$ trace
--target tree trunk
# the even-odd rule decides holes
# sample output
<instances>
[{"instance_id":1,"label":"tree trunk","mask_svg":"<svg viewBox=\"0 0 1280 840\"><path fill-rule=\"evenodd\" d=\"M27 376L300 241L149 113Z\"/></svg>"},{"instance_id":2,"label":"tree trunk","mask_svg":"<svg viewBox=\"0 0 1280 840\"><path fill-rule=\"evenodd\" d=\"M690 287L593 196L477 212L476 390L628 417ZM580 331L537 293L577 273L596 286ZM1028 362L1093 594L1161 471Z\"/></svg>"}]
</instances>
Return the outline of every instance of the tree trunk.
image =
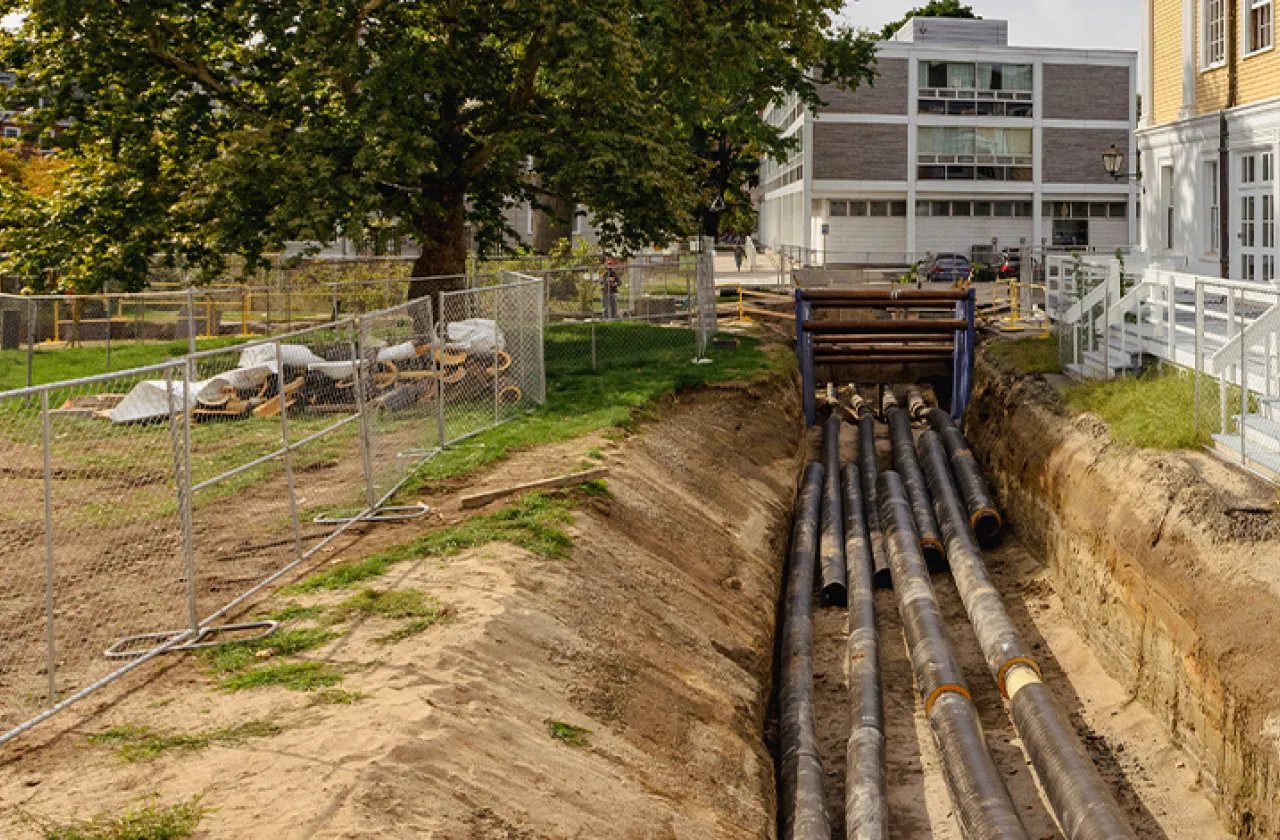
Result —
<instances>
[{"instance_id":1,"label":"tree trunk","mask_svg":"<svg viewBox=\"0 0 1280 840\"><path fill-rule=\"evenodd\" d=\"M451 190L438 198L438 202L424 211L416 223L421 252L413 266L412 279L407 296L412 299L430 296L435 304L439 303L438 293L467 288L465 275L468 249L466 222L466 205L464 191Z\"/></svg>"},{"instance_id":2,"label":"tree trunk","mask_svg":"<svg viewBox=\"0 0 1280 840\"><path fill-rule=\"evenodd\" d=\"M544 254L550 253L558 241L568 238L573 234L570 220L575 209L567 199L543 193L539 197L540 202L549 208L550 212L543 210L535 210L533 222L532 247L535 251Z\"/></svg>"}]
</instances>

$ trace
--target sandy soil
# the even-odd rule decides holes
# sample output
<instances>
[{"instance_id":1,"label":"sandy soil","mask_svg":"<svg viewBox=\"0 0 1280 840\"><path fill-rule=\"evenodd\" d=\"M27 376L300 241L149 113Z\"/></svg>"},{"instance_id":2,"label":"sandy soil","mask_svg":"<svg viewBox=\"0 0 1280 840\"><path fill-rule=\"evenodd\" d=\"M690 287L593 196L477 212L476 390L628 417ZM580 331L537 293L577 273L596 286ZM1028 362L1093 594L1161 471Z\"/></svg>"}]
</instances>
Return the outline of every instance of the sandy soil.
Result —
<instances>
[{"instance_id":1,"label":"sandy soil","mask_svg":"<svg viewBox=\"0 0 1280 840\"><path fill-rule=\"evenodd\" d=\"M1071 720L1140 837L1158 840L1226 840L1230 835L1223 829L1185 756L1170 744L1156 717L1141 706L1106 671L1073 625L1059 598L1054 594L1047 568L1017 540L1016 531L988 556L988 565L1020 632L1037 650L1049 686ZM877 597L886 721L890 822L895 840L962 840L931 731L914 680L894 594L886 590ZM933 585L979 712L990 750L1033 838L1062 838L995 683L989 672L953 581L946 575L935 575ZM815 663L820 734L834 837L844 837L843 787L845 747L849 729L845 652L848 630L846 611L827 609L818 611L815 622ZM879 426L878 451L882 469L892 468L886 427ZM842 436L842 456L847 459L856 451L852 427L847 425Z\"/></svg>"},{"instance_id":2,"label":"sandy soil","mask_svg":"<svg viewBox=\"0 0 1280 840\"><path fill-rule=\"evenodd\" d=\"M274 688L221 694L202 665L192 661L167 662L40 729L0 759L0 836L31 837L18 815L24 811L64 818L114 809L154 792L168 803L199 794L210 809L196 837L687 838L772 836L773 764L761 738L770 687L774 611L797 463L793 397L771 385L769 390L717 388L681 399L659 424L629 442L608 446L593 438L515 458L495 468L473 487L553 474L575 468L589 449L604 447L613 498L584 503L572 531L576 546L569 561L544 560L509 545L491 545L445 562L403 564L377 586L414 587L437 597L450 611L449 621L389 647L375 644L387 622L369 619L306 657L331 663L346 674L344 688L367 695L354 705L314 705L312 696ZM247 721L270 721L281 733L127 765L86 736L126 722L172 733L206 731ZM429 524L378 528L353 538L341 560L410 538ZM576 749L549 736L549 719L590 729L587 746ZM436 496L432 525L460 517L454 496Z\"/></svg>"}]
</instances>

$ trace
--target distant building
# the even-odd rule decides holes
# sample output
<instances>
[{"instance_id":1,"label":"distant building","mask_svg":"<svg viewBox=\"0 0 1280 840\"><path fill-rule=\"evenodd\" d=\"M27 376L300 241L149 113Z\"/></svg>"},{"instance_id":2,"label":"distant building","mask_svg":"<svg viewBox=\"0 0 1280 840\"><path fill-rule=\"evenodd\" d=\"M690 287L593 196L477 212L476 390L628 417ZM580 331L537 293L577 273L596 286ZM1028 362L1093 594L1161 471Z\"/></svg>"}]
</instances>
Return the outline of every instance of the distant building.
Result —
<instances>
[{"instance_id":1,"label":"distant building","mask_svg":"<svg viewBox=\"0 0 1280 840\"><path fill-rule=\"evenodd\" d=\"M828 105L814 112L793 100L774 104L765 118L801 140L789 160L764 163L759 237L766 246L793 249L807 263L850 261L870 252L916 260L930 253L1040 246L1111 251L1137 242L1136 191L1126 180L1114 180L1102 166L1102 153L1114 144L1133 158L1137 92L1137 55L1133 52L1009 46L1005 21L916 18L879 47L878 79L852 93L829 87L820 92Z\"/></svg>"},{"instance_id":2,"label":"distant building","mask_svg":"<svg viewBox=\"0 0 1280 840\"><path fill-rule=\"evenodd\" d=\"M1280 53L1276 50L1275 1L1268 0L1144 0L1143 62L1145 67L1144 118L1138 136L1144 178L1142 243L1151 256L1184 258L1193 273L1251 281L1276 282L1280 244L1275 224L1280 203Z\"/></svg>"}]
</instances>

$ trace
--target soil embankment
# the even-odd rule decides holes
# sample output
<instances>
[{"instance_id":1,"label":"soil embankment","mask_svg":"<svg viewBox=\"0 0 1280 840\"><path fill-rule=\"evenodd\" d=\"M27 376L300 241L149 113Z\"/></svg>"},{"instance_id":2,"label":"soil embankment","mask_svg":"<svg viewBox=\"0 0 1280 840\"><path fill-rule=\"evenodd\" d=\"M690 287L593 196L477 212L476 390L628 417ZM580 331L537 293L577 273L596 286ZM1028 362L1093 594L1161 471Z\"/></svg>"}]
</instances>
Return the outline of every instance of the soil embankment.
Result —
<instances>
[{"instance_id":1,"label":"soil embankment","mask_svg":"<svg viewBox=\"0 0 1280 840\"><path fill-rule=\"evenodd\" d=\"M965 430L1021 542L1046 559L1049 581L1071 620L1107 670L1133 698L1153 712L1174 742L1190 757L1199 780L1231 831L1240 838L1280 838L1280 688L1275 679L1277 650L1280 646L1280 525L1274 489L1205 454L1138 451L1114 443L1105 425L1090 415L1068 416L1053 388L1042 378L1021 376L989 356L983 356L975 372L975 391Z\"/></svg>"},{"instance_id":2,"label":"soil embankment","mask_svg":"<svg viewBox=\"0 0 1280 840\"><path fill-rule=\"evenodd\" d=\"M357 702L320 706L306 693L269 688L230 693L216 690L216 678L195 658L168 664L50 723L0 758L0 837L37 836L20 811L64 819L115 811L153 793L164 803L197 797L208 810L195 835L200 838L679 838L772 838L775 767L762 737L770 694L775 614L800 451L794 387L788 380L759 385L713 388L682 396L642 433L624 442L580 441L581 451L554 453L571 464L589 455L610 466L609 497L583 498L569 531L574 543L568 560L545 559L509 544L495 543L447 559L401 564L378 587L420 589L444 604L449 620L389 646L375 620L306 655L341 671ZM200 749L175 748L147 760L124 764L109 745L89 739L114 727L144 727L163 733L223 732L247 720L269 725L252 738L220 738ZM527 478L518 468L557 469L522 455L478 478L480 485ZM447 522L457 501L438 496L430 500ZM574 727L569 738L556 737L561 723ZM278 609L290 599L279 598L260 609ZM401 543L415 534L397 525Z\"/></svg>"}]
</instances>

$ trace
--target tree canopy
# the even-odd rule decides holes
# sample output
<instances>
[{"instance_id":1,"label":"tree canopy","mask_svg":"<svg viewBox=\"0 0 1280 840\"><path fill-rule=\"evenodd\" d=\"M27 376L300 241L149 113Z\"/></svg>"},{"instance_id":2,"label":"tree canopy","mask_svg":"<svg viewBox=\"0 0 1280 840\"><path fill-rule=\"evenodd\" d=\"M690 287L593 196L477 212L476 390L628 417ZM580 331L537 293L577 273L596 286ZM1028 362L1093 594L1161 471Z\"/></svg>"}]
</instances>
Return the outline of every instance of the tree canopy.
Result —
<instances>
[{"instance_id":1,"label":"tree canopy","mask_svg":"<svg viewBox=\"0 0 1280 840\"><path fill-rule=\"evenodd\" d=\"M913 18L918 17L936 17L970 19L982 19L976 15L971 7L956 0L931 0L926 5L916 8L909 12L902 18L885 26L881 32L880 36L883 41L890 38Z\"/></svg>"},{"instance_id":2,"label":"tree canopy","mask_svg":"<svg viewBox=\"0 0 1280 840\"><path fill-rule=\"evenodd\" d=\"M753 163L788 143L760 118L766 102L792 93L816 104L818 84L856 85L873 77L872 39L831 25L840 0L578 0L568 3L544 0L274 0L107 2L100 0L0 0L0 14L26 9L21 28L0 38L0 61L20 74L8 107L19 110L32 139L61 124L54 144L62 161L53 191L30 192L0 178L0 246L12 271L32 275L54 268L79 289L97 289L109 278L127 288L141 285L157 253L213 273L223 270L227 255L241 255L250 269L288 241L332 241L342 235L357 237L378 220L399 219L423 249L414 276L461 274L470 241L484 248L504 236L503 208L514 202L589 209L607 248L625 250L695 232L709 223L702 208L749 182Z\"/></svg>"}]
</instances>

